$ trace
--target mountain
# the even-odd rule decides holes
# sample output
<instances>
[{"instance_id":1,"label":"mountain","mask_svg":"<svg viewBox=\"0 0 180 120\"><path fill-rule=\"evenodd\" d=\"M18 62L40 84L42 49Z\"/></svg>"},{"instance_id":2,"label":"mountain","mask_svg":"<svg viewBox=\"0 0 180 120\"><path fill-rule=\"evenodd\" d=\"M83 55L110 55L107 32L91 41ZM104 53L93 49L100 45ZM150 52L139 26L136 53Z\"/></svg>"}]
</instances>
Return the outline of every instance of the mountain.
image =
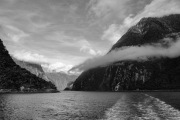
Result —
<instances>
[{"instance_id":1,"label":"mountain","mask_svg":"<svg viewBox=\"0 0 180 120\"><path fill-rule=\"evenodd\" d=\"M20 67L20 66L15 63L11 57L3 44L2 40L0 40L0 88L3 89L11 89L17 91L17 90L19 91L22 86L30 88L34 90L44 91L42 90L52 89L56 90L57 89L54 84L51 83L53 82L48 82L42 79L31 73L25 69Z\"/></svg>"},{"instance_id":2,"label":"mountain","mask_svg":"<svg viewBox=\"0 0 180 120\"><path fill-rule=\"evenodd\" d=\"M72 90L91 91L110 91L133 90L165 90L180 89L180 57L172 58L155 58L151 57L148 61L135 61L126 60L113 63L104 67L99 67L93 68L83 72L76 80L73 85ZM166 16L158 18L156 17L150 17L141 19L137 24L133 26L113 45L111 49L107 54L109 54L111 51L125 47L149 45L157 43L167 48L167 44L162 41L163 38L171 38L169 42L176 41L180 36L180 14L174 14L172 15Z\"/></svg>"},{"instance_id":3,"label":"mountain","mask_svg":"<svg viewBox=\"0 0 180 120\"><path fill-rule=\"evenodd\" d=\"M29 62L24 61L16 59L17 58L12 57L12 58L16 64L20 66L22 68L24 68L30 72L38 77L43 79L47 81L50 81L48 77L46 76L44 71L40 64Z\"/></svg>"},{"instance_id":4,"label":"mountain","mask_svg":"<svg viewBox=\"0 0 180 120\"><path fill-rule=\"evenodd\" d=\"M41 66L41 65L34 63L22 61L17 59L13 57L12 58L16 64L20 66L22 68L24 68L31 72L31 73L36 75L37 76L42 77L44 72Z\"/></svg>"},{"instance_id":5,"label":"mountain","mask_svg":"<svg viewBox=\"0 0 180 120\"><path fill-rule=\"evenodd\" d=\"M77 77L77 75L73 75L60 72L46 72L45 74L50 80L51 81L56 85L59 90L63 90L67 87L69 87L69 83L70 83L74 82Z\"/></svg>"},{"instance_id":6,"label":"mountain","mask_svg":"<svg viewBox=\"0 0 180 120\"><path fill-rule=\"evenodd\" d=\"M30 72L38 77L43 79L47 81L51 81L54 85L55 84L58 90L64 90L67 86L69 82L73 82L77 77L76 75L72 75L61 72L45 72L48 70L44 70L47 68L43 68L40 64L28 62L17 60L16 58L12 57L16 64L17 64L21 67L24 68Z\"/></svg>"}]
</instances>

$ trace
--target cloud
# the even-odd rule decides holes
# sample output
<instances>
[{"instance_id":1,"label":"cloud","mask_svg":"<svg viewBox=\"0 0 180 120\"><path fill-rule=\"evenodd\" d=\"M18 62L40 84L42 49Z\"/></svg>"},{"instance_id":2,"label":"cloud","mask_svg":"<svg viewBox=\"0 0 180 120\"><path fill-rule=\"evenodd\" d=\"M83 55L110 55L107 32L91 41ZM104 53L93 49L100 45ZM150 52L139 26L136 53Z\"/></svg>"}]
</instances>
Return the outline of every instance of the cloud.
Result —
<instances>
[{"instance_id":1,"label":"cloud","mask_svg":"<svg viewBox=\"0 0 180 120\"><path fill-rule=\"evenodd\" d=\"M88 46L90 45L89 41L80 36L76 37L77 36L72 36L67 34L63 31L59 32L55 31L56 32L53 32L45 36L46 39L48 40L57 41L55 42L60 42L61 44L62 45L72 47L78 47L78 48L82 46Z\"/></svg>"},{"instance_id":2,"label":"cloud","mask_svg":"<svg viewBox=\"0 0 180 120\"><path fill-rule=\"evenodd\" d=\"M15 3L16 2L18 1L16 0L5 0L5 1L10 3L11 4Z\"/></svg>"},{"instance_id":3,"label":"cloud","mask_svg":"<svg viewBox=\"0 0 180 120\"><path fill-rule=\"evenodd\" d=\"M143 61L148 60L149 57L157 57L155 58L165 57L174 58L180 56L180 37L177 42L168 42L173 40L169 39L171 38L166 38L162 41L166 41L166 43L169 47L168 48L161 46L163 45L158 44L142 46L133 46L129 47L121 48L117 50L115 50L104 56L97 57L90 59L87 60L83 63L72 68L70 71L75 71L79 70L80 71L84 71L92 68L106 66L115 62L126 60L136 60Z\"/></svg>"},{"instance_id":4,"label":"cloud","mask_svg":"<svg viewBox=\"0 0 180 120\"><path fill-rule=\"evenodd\" d=\"M143 11L140 12L140 13L133 17L129 16L124 20L128 21L129 22L125 22L126 26L130 26L129 27L136 24L141 18L146 17L160 17L171 14L179 14L180 12L180 1L178 0L153 0L150 4L146 5Z\"/></svg>"},{"instance_id":5,"label":"cloud","mask_svg":"<svg viewBox=\"0 0 180 120\"><path fill-rule=\"evenodd\" d=\"M69 64L65 64L61 62L60 61L60 60L52 58L48 58L43 55L36 53L28 51L22 50L20 51L14 51L16 52L12 53L12 56L19 60L26 61L26 62L30 62L34 63L41 64L42 67L46 68L46 71L51 72L55 71L58 72L63 72L67 73L69 69L73 68L71 67L73 66Z\"/></svg>"},{"instance_id":6,"label":"cloud","mask_svg":"<svg viewBox=\"0 0 180 120\"><path fill-rule=\"evenodd\" d=\"M47 69L47 72L54 72L52 71L59 72L63 72L67 73L72 67L72 65L67 65L60 62L55 62L57 63L47 64L42 64L42 68L43 67Z\"/></svg>"},{"instance_id":7,"label":"cloud","mask_svg":"<svg viewBox=\"0 0 180 120\"><path fill-rule=\"evenodd\" d=\"M134 19L130 17L133 15L131 13L129 16L125 18L122 24L111 24L108 29L104 31L102 36L101 39L103 40L107 40L111 42L113 44L117 42L127 30L129 28L132 26L132 23Z\"/></svg>"},{"instance_id":8,"label":"cloud","mask_svg":"<svg viewBox=\"0 0 180 120\"><path fill-rule=\"evenodd\" d=\"M82 46L80 49L81 52L87 53L94 56L98 56L104 54L99 50L95 50L93 49L89 46Z\"/></svg>"},{"instance_id":9,"label":"cloud","mask_svg":"<svg viewBox=\"0 0 180 120\"><path fill-rule=\"evenodd\" d=\"M89 4L90 8L89 12L91 13L91 12L95 13L96 16L100 17L110 14L112 14L112 10L114 12L119 12L118 14L124 15L125 10L123 10L125 5L131 0L91 0Z\"/></svg>"},{"instance_id":10,"label":"cloud","mask_svg":"<svg viewBox=\"0 0 180 120\"><path fill-rule=\"evenodd\" d=\"M120 27L116 24L111 24L107 30L105 31L104 32L101 38L103 40L109 40L112 44L116 43L117 39L118 41L119 39L121 36L122 35L118 33L121 31L121 29L118 28ZM123 28L122 30L123 31Z\"/></svg>"},{"instance_id":11,"label":"cloud","mask_svg":"<svg viewBox=\"0 0 180 120\"><path fill-rule=\"evenodd\" d=\"M32 13L28 13L27 18L29 20L29 24L31 24L32 25L34 29L39 29L37 30L41 29L45 29L51 25L52 23L51 24L50 20L48 20L47 16L46 16L43 14L39 12L34 12Z\"/></svg>"},{"instance_id":12,"label":"cloud","mask_svg":"<svg viewBox=\"0 0 180 120\"><path fill-rule=\"evenodd\" d=\"M4 37L6 39L10 40L14 42L18 42L23 39L29 36L29 34L28 34L14 26L10 25L1 25L2 29L1 27L3 33L4 33L5 36L1 36Z\"/></svg>"},{"instance_id":13,"label":"cloud","mask_svg":"<svg viewBox=\"0 0 180 120\"><path fill-rule=\"evenodd\" d=\"M61 63L73 64L77 64L82 61L96 54L100 54L100 50L106 49L106 45L101 44L101 40L99 39L99 35L98 31L95 27L89 28L89 19L87 19L87 9L85 8L89 1L85 1L81 0L77 2L78 1L69 1L55 0L51 1L47 0L24 0L22 3L22 0L0 0L0 25L3 25L5 30L4 34L0 33L1 37L5 42L10 53L14 53L14 51L18 51L25 50L24 52L31 52L31 60L34 52L44 56L46 58L50 58L55 59L54 63L58 62L55 60L59 59ZM81 51L80 50L82 46L89 46L90 43L90 47L89 50L85 50Z\"/></svg>"},{"instance_id":14,"label":"cloud","mask_svg":"<svg viewBox=\"0 0 180 120\"><path fill-rule=\"evenodd\" d=\"M116 21L116 19L119 19L120 22L122 20L130 14L136 14L141 10L143 9L145 5L152 1L153 0L91 0L88 5L89 5L89 13L90 15L94 15L102 20L105 20Z\"/></svg>"},{"instance_id":15,"label":"cloud","mask_svg":"<svg viewBox=\"0 0 180 120\"><path fill-rule=\"evenodd\" d=\"M92 46L87 40L83 39L79 41L78 40L78 45L81 45L79 46L80 48L80 52L87 53L93 56L98 56L103 54L102 51L93 49Z\"/></svg>"},{"instance_id":16,"label":"cloud","mask_svg":"<svg viewBox=\"0 0 180 120\"><path fill-rule=\"evenodd\" d=\"M178 0L153 0L152 2L144 7L144 9L137 14L136 15L130 14L129 15L129 16L125 18L121 24L111 24L107 30L105 30L102 36L102 40L108 40L113 42L114 43L119 40L119 39L129 28L137 23L141 18L146 17L161 17L165 15L180 13L180 1Z\"/></svg>"},{"instance_id":17,"label":"cloud","mask_svg":"<svg viewBox=\"0 0 180 120\"><path fill-rule=\"evenodd\" d=\"M80 52L89 54L90 55L94 56L98 55L102 55L104 53L99 50L94 49L93 45L86 39L80 36L81 37L77 36L79 37L67 35L65 32L55 32L51 34L46 36L47 41L48 40L52 40L52 42L55 42L60 43L61 46L64 46L78 49Z\"/></svg>"},{"instance_id":18,"label":"cloud","mask_svg":"<svg viewBox=\"0 0 180 120\"><path fill-rule=\"evenodd\" d=\"M19 51L16 51L12 53L13 56L19 60L26 61L27 62L42 63L48 63L48 59L44 56L37 53L35 53L28 51L23 50Z\"/></svg>"}]
</instances>

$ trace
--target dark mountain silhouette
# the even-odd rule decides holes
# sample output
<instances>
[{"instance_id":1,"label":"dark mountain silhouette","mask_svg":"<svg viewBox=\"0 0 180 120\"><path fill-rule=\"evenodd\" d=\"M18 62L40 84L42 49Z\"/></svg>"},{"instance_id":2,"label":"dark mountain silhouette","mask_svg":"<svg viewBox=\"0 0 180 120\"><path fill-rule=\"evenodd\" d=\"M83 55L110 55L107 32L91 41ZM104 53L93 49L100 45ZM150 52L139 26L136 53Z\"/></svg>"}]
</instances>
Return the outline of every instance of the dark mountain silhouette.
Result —
<instances>
[{"instance_id":1,"label":"dark mountain silhouette","mask_svg":"<svg viewBox=\"0 0 180 120\"><path fill-rule=\"evenodd\" d=\"M110 91L133 90L165 90L180 89L180 57L175 58L150 58L149 61L120 61L112 64L105 67L99 67L88 70L83 72L76 80L73 85L73 90L92 91ZM140 46L154 43L158 43L164 45L161 40L164 38L169 37L174 41L180 36L180 14L175 14L173 15L166 16L159 18L155 18L150 17L141 19L137 24L129 29L112 48L110 51L127 46Z\"/></svg>"},{"instance_id":2,"label":"dark mountain silhouette","mask_svg":"<svg viewBox=\"0 0 180 120\"><path fill-rule=\"evenodd\" d=\"M48 89L52 89L56 90L56 89L55 85L50 82L50 81L48 82L42 79L31 73L25 69L20 67L20 66L15 63L9 54L7 50L3 44L2 40L0 40L0 87L1 89L5 89L20 90L20 87L25 86L27 86L33 89L40 90L40 91Z\"/></svg>"}]
</instances>

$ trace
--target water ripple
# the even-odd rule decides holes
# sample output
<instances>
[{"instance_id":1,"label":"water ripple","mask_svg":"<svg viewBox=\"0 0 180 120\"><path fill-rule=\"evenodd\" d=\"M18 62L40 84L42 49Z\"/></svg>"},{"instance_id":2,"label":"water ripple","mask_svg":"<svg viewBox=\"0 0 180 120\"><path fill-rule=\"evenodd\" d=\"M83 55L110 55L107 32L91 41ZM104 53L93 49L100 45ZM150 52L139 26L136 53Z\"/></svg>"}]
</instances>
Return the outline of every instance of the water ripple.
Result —
<instances>
[{"instance_id":1,"label":"water ripple","mask_svg":"<svg viewBox=\"0 0 180 120\"><path fill-rule=\"evenodd\" d=\"M130 96L123 95L113 106L106 111L103 119L101 120L180 120L180 111L176 109L157 98L150 96L147 94L133 94Z\"/></svg>"},{"instance_id":2,"label":"water ripple","mask_svg":"<svg viewBox=\"0 0 180 120\"><path fill-rule=\"evenodd\" d=\"M0 120L180 120L180 111L176 109L159 99L151 96L149 94L145 94L137 92L122 92L118 93L108 92L74 92L66 92L51 94L18 94L0 95ZM171 95L171 97L176 104L180 104L178 102L180 99ZM152 93L157 95L161 94L165 94L166 98L170 94L162 93ZM176 93L173 95L178 96L180 93Z\"/></svg>"}]
</instances>

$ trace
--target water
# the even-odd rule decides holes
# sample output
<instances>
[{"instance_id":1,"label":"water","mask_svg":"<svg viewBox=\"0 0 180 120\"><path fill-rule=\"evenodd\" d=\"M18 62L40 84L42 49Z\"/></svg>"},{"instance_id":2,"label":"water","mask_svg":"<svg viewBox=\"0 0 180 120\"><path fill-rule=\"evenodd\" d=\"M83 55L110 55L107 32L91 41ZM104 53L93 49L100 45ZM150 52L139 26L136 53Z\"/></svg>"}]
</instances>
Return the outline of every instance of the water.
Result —
<instances>
[{"instance_id":1,"label":"water","mask_svg":"<svg viewBox=\"0 0 180 120\"><path fill-rule=\"evenodd\" d=\"M178 106L180 106L179 102L180 98L175 96L180 95L180 92L172 93L168 93L164 92L164 93L159 92L155 93L125 92L81 92L76 92L69 91L60 93L28 94L6 94L0 95L0 120L97 120L141 120L180 120L180 112ZM159 97L160 99L156 98Z\"/></svg>"}]
</instances>

